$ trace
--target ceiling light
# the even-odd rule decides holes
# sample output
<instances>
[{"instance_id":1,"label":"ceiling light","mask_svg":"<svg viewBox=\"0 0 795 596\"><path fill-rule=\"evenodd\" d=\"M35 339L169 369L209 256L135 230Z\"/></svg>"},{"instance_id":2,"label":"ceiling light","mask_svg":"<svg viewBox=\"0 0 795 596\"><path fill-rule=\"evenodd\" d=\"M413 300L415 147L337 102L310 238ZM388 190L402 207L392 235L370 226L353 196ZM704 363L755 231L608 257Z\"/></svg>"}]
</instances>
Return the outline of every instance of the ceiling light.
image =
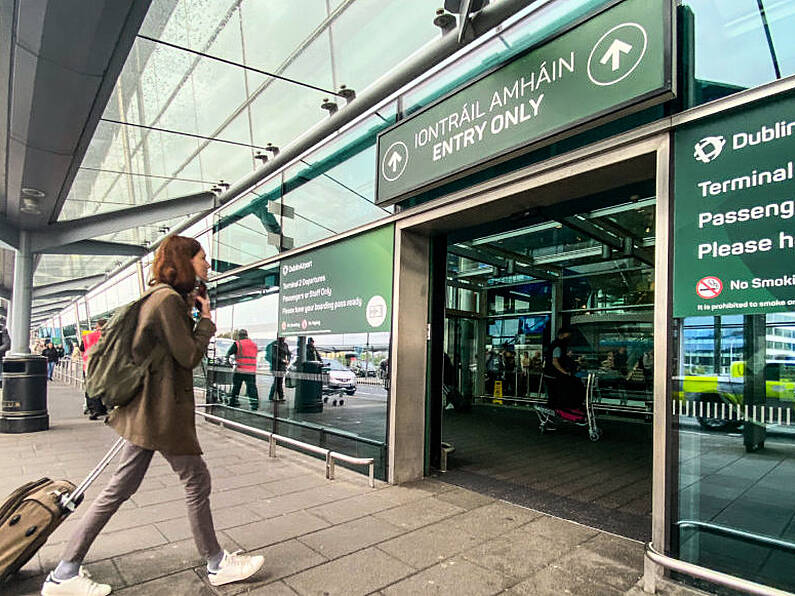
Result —
<instances>
[{"instance_id":1,"label":"ceiling light","mask_svg":"<svg viewBox=\"0 0 795 596\"><path fill-rule=\"evenodd\" d=\"M436 16L433 21L433 24L440 28L443 34L453 30L456 28L456 18L452 14L446 13L444 9L442 7L436 11Z\"/></svg>"},{"instance_id":2,"label":"ceiling light","mask_svg":"<svg viewBox=\"0 0 795 596\"><path fill-rule=\"evenodd\" d=\"M46 193L38 189L30 187L25 187L21 189L22 194L28 197L39 199L46 197Z\"/></svg>"},{"instance_id":3,"label":"ceiling light","mask_svg":"<svg viewBox=\"0 0 795 596\"><path fill-rule=\"evenodd\" d=\"M322 105L321 103L321 108L329 112L329 115L332 115L338 111L338 106L335 102L331 101L327 98L324 98Z\"/></svg>"},{"instance_id":4,"label":"ceiling light","mask_svg":"<svg viewBox=\"0 0 795 596\"><path fill-rule=\"evenodd\" d=\"M42 213L39 204L38 199L28 196L22 196L21 201L20 212L25 214L34 215L41 215Z\"/></svg>"},{"instance_id":5,"label":"ceiling light","mask_svg":"<svg viewBox=\"0 0 795 596\"><path fill-rule=\"evenodd\" d=\"M346 100L346 103L350 103L356 96L355 90L347 88L347 85L340 85L339 94L342 97Z\"/></svg>"}]
</instances>

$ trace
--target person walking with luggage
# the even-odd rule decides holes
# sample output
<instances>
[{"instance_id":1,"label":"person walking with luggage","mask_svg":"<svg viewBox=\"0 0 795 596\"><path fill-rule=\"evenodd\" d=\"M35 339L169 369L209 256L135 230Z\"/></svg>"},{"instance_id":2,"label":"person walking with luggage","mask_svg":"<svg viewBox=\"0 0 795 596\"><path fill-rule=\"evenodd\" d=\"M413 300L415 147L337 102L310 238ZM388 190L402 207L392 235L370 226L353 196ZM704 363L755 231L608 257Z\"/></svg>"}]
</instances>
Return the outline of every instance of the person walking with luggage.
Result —
<instances>
[{"instance_id":1,"label":"person walking with luggage","mask_svg":"<svg viewBox=\"0 0 795 596\"><path fill-rule=\"evenodd\" d=\"M243 382L246 386L246 391L251 411L259 410L259 397L256 382L256 368L258 348L256 343L249 339L247 329L240 329L237 334L238 339L232 345L227 352L227 358L235 356L235 369L233 375L233 386L229 406L238 407L238 398Z\"/></svg>"},{"instance_id":2,"label":"person walking with luggage","mask_svg":"<svg viewBox=\"0 0 795 596\"><path fill-rule=\"evenodd\" d=\"M211 479L196 435L193 390L193 368L198 365L215 330L208 299L192 294L196 278L206 280L209 267L200 244L194 238L171 236L163 242L156 253L152 271L152 292L142 303L132 343L132 356L137 363L144 363L151 354L152 360L143 382L141 392L125 405L111 411L107 422L125 441L119 465L107 485L79 520L56 569L49 573L41 591L42 596L105 596L111 592L111 586L94 582L80 566L96 537L119 507L138 490L156 450L166 459L185 487L187 511L194 540L202 557L206 559L209 582L215 586L243 580L257 572L264 563L264 557L225 552L217 542L210 506ZM195 301L200 311L200 319L194 328L189 312Z\"/></svg>"},{"instance_id":3,"label":"person walking with luggage","mask_svg":"<svg viewBox=\"0 0 795 596\"><path fill-rule=\"evenodd\" d=\"M43 357L47 358L47 375L48 381L52 381L55 367L60 358L60 354L58 350L54 345L52 341L51 341L46 344L45 348L42 352Z\"/></svg>"}]
</instances>

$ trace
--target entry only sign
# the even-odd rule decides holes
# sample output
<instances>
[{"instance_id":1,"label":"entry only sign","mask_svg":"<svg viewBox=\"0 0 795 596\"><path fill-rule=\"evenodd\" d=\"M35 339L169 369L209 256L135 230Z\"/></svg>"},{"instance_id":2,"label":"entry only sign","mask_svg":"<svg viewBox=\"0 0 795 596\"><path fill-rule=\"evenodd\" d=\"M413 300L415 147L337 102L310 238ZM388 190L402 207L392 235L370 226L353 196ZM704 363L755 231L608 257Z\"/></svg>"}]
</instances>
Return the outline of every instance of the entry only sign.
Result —
<instances>
[{"instance_id":1,"label":"entry only sign","mask_svg":"<svg viewBox=\"0 0 795 596\"><path fill-rule=\"evenodd\" d=\"M381 133L378 139L377 203L393 202L488 165L502 157L526 151L564 133L573 134L583 129L583 125L663 101L672 96L671 30L671 0L624 0L536 47Z\"/></svg>"},{"instance_id":2,"label":"entry only sign","mask_svg":"<svg viewBox=\"0 0 795 596\"><path fill-rule=\"evenodd\" d=\"M788 94L678 129L675 134L674 195L674 317L766 313L795 310L795 166L795 95Z\"/></svg>"},{"instance_id":3,"label":"entry only sign","mask_svg":"<svg viewBox=\"0 0 795 596\"><path fill-rule=\"evenodd\" d=\"M394 225L388 225L282 261L280 267L280 279L278 336L318 335L329 333L391 332L391 314L393 270Z\"/></svg>"}]
</instances>

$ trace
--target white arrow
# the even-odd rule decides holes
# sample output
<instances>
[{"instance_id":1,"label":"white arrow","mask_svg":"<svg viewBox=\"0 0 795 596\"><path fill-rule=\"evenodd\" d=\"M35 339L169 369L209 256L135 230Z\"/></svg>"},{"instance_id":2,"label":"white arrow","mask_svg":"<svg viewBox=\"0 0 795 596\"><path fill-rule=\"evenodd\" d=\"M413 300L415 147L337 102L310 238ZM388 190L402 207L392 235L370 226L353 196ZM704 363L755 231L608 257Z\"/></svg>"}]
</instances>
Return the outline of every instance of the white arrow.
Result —
<instances>
[{"instance_id":1,"label":"white arrow","mask_svg":"<svg viewBox=\"0 0 795 596\"><path fill-rule=\"evenodd\" d=\"M388 165L392 170L394 174L397 171L398 165L404 160L396 150L389 159L388 161Z\"/></svg>"},{"instance_id":2,"label":"white arrow","mask_svg":"<svg viewBox=\"0 0 795 596\"><path fill-rule=\"evenodd\" d=\"M622 53L628 53L632 50L632 46L618 39L615 39L603 56L600 61L601 64L607 64L608 60L612 60L611 67L612 71L618 70L620 65L620 57Z\"/></svg>"}]
</instances>

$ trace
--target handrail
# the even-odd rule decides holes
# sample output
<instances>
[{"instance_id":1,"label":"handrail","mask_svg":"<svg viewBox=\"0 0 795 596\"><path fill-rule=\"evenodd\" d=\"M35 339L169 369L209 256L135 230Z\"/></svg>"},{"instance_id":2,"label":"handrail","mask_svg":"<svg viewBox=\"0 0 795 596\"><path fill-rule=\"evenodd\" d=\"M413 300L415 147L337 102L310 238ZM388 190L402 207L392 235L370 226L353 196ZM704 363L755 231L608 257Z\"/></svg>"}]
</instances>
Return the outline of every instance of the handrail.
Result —
<instances>
[{"instance_id":1,"label":"handrail","mask_svg":"<svg viewBox=\"0 0 795 596\"><path fill-rule=\"evenodd\" d=\"M679 572L736 590L760 596L793 596L792 593L720 572L664 555L656 551L650 542L646 546L645 556L653 562L671 570Z\"/></svg>"},{"instance_id":2,"label":"handrail","mask_svg":"<svg viewBox=\"0 0 795 596\"><path fill-rule=\"evenodd\" d=\"M294 446L304 450L324 456L326 463L326 479L334 480L335 462L340 461L354 465L368 465L368 483L371 488L375 488L374 477L374 458L358 458L333 451L297 440L243 424L196 409L195 413L209 420L216 421L223 427L231 427L262 436L269 440L269 457L276 457L275 451L276 445L280 443ZM196 408L205 408L217 406L219 404L201 403L195 404Z\"/></svg>"},{"instance_id":3,"label":"handrail","mask_svg":"<svg viewBox=\"0 0 795 596\"><path fill-rule=\"evenodd\" d=\"M782 550L786 550L795 552L795 543L768 536L753 533L712 523L693 520L681 520L675 524L681 528L691 528L728 536L745 541L772 547Z\"/></svg>"}]
</instances>

